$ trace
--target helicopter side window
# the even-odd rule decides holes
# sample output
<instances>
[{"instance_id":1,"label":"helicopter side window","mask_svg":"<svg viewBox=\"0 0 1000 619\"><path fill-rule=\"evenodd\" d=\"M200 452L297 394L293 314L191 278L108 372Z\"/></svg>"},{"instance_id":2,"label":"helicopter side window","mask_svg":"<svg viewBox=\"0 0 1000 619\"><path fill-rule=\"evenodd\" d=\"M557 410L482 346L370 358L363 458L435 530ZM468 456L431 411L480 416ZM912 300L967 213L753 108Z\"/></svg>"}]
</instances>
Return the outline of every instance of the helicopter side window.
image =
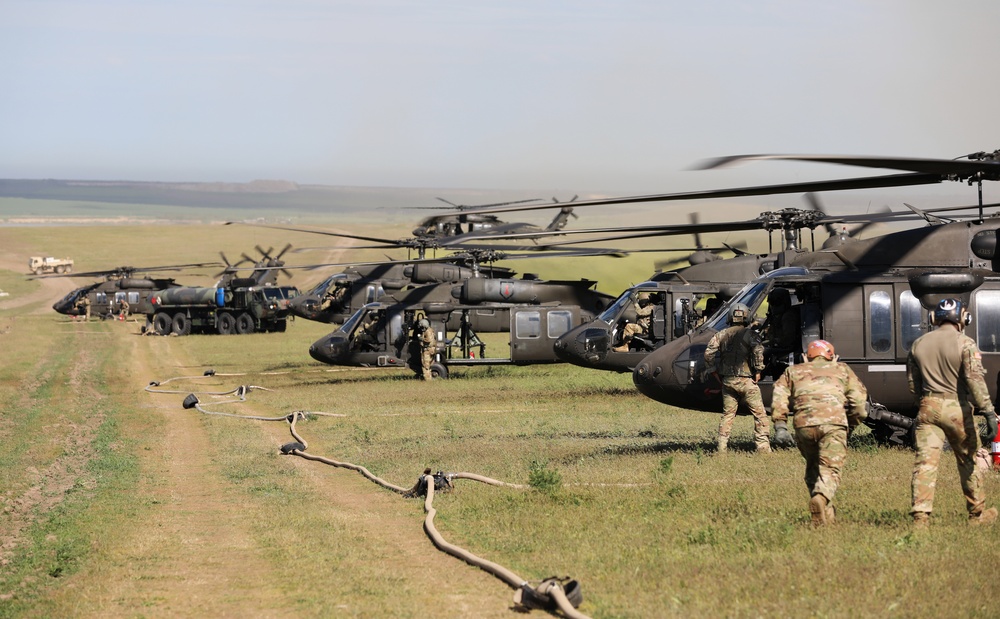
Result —
<instances>
[{"instance_id":1,"label":"helicopter side window","mask_svg":"<svg viewBox=\"0 0 1000 619\"><path fill-rule=\"evenodd\" d=\"M98 292L95 296L95 303L99 305L103 304L107 304L108 302L107 294L104 292Z\"/></svg>"},{"instance_id":2,"label":"helicopter side window","mask_svg":"<svg viewBox=\"0 0 1000 619\"><path fill-rule=\"evenodd\" d=\"M515 334L518 339L536 339L540 337L541 333L541 317L539 312L520 312L516 314L515 325Z\"/></svg>"},{"instance_id":3,"label":"helicopter side window","mask_svg":"<svg viewBox=\"0 0 1000 619\"><path fill-rule=\"evenodd\" d=\"M892 316L891 297L887 291L874 291L869 296L870 341L870 345L873 352L889 352L892 342Z\"/></svg>"},{"instance_id":4,"label":"helicopter side window","mask_svg":"<svg viewBox=\"0 0 1000 619\"><path fill-rule=\"evenodd\" d=\"M989 291L978 291L975 295L976 310L974 316L974 322L977 344L982 352L1000 352L1000 302L1000 291L987 290Z\"/></svg>"},{"instance_id":5,"label":"helicopter side window","mask_svg":"<svg viewBox=\"0 0 1000 619\"><path fill-rule=\"evenodd\" d=\"M374 285L369 285L367 288L366 303L370 303L374 302L378 298L378 294Z\"/></svg>"},{"instance_id":6,"label":"helicopter side window","mask_svg":"<svg viewBox=\"0 0 1000 619\"><path fill-rule=\"evenodd\" d=\"M905 290L900 295L899 301L900 323L900 341L904 350L909 351L914 341L923 334L922 320L923 316L923 310L918 299L913 294L910 290Z\"/></svg>"},{"instance_id":7,"label":"helicopter side window","mask_svg":"<svg viewBox=\"0 0 1000 619\"><path fill-rule=\"evenodd\" d=\"M557 310L548 313L547 335L551 339L555 339L567 332L572 328L572 313L564 310Z\"/></svg>"}]
</instances>

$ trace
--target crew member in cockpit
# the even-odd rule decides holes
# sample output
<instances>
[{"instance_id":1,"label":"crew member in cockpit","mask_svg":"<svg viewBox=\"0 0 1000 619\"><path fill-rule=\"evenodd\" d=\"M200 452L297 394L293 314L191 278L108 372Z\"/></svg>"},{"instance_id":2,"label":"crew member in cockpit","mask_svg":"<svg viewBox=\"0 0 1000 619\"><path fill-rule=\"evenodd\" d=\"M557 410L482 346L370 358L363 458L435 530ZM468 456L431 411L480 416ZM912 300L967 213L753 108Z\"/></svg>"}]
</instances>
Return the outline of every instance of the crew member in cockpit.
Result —
<instances>
[{"instance_id":1,"label":"crew member in cockpit","mask_svg":"<svg viewBox=\"0 0 1000 619\"><path fill-rule=\"evenodd\" d=\"M638 298L635 305L636 322L626 324L623 331L621 344L613 349L614 352L629 352L632 339L637 335L648 335L652 316L655 306L648 293L641 293Z\"/></svg>"}]
</instances>

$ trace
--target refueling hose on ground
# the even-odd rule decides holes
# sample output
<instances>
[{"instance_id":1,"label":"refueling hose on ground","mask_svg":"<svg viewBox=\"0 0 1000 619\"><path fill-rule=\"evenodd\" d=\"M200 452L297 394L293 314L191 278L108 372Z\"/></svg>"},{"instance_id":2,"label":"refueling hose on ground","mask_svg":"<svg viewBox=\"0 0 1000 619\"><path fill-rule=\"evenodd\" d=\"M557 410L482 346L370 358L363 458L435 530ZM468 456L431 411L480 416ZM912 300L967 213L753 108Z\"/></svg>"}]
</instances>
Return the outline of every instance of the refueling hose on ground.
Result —
<instances>
[{"instance_id":1,"label":"refueling hose on ground","mask_svg":"<svg viewBox=\"0 0 1000 619\"><path fill-rule=\"evenodd\" d=\"M439 473L433 476L427 468L410 489L397 486L378 477L363 466L306 453L308 442L296 432L296 421L312 416L346 417L348 415L322 412L295 411L282 416L270 417L243 415L205 410L195 394L223 396L236 394L236 399L213 402L217 404L245 402L247 393L255 389L270 390L260 386L243 385L229 391L189 393L183 404L185 409L194 408L203 414L233 417L262 421L287 421L294 441L281 446L280 450L283 455L293 455L301 458L355 471L382 487L408 498L423 495L425 515L424 530L437 549L490 573L515 589L514 598L515 609L524 612L536 609L560 612L571 619L590 619L575 608L582 602L582 594L578 581L568 578L550 577L533 586L525 579L499 564L489 561L446 541L433 525L437 510L433 507L434 491L439 488L443 491L451 490L453 479L467 479L499 487L526 489L529 485L508 483L473 473ZM184 393L180 391L152 389L174 380L202 378L215 375L213 370L201 376L178 377L159 382L151 382L144 390L150 393Z\"/></svg>"}]
</instances>

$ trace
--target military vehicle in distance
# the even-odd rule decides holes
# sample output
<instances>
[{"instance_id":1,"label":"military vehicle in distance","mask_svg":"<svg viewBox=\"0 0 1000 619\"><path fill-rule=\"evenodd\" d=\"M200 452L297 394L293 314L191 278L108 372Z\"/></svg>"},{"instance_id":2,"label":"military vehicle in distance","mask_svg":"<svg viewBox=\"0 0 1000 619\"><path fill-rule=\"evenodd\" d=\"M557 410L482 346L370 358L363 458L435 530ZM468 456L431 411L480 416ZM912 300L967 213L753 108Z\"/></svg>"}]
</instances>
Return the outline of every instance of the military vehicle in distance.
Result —
<instances>
[{"instance_id":1,"label":"military vehicle in distance","mask_svg":"<svg viewBox=\"0 0 1000 619\"><path fill-rule=\"evenodd\" d=\"M49 274L51 273L62 274L72 272L74 261L68 258L62 258L33 256L29 258L28 264L29 272L35 275Z\"/></svg>"},{"instance_id":2,"label":"military vehicle in distance","mask_svg":"<svg viewBox=\"0 0 1000 619\"><path fill-rule=\"evenodd\" d=\"M223 287L179 287L162 290L150 296L145 331L151 330L160 335L187 335L192 333L247 334L257 332L285 332L290 311L290 300L297 296L299 290L293 286L280 286L271 284L259 285L255 278L233 278Z\"/></svg>"}]
</instances>

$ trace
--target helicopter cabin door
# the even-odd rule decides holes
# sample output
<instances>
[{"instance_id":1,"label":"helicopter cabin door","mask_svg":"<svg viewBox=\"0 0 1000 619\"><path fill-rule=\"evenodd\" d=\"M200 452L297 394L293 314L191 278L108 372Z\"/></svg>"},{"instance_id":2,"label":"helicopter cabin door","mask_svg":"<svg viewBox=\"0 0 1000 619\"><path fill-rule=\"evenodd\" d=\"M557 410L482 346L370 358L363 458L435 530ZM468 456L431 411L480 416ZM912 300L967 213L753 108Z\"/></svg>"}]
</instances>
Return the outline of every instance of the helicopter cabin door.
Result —
<instances>
[{"instance_id":1,"label":"helicopter cabin door","mask_svg":"<svg viewBox=\"0 0 1000 619\"><path fill-rule=\"evenodd\" d=\"M511 362L517 364L557 362L553 346L556 340L566 332L582 323L579 306L525 306L510 309L510 340Z\"/></svg>"}]
</instances>

